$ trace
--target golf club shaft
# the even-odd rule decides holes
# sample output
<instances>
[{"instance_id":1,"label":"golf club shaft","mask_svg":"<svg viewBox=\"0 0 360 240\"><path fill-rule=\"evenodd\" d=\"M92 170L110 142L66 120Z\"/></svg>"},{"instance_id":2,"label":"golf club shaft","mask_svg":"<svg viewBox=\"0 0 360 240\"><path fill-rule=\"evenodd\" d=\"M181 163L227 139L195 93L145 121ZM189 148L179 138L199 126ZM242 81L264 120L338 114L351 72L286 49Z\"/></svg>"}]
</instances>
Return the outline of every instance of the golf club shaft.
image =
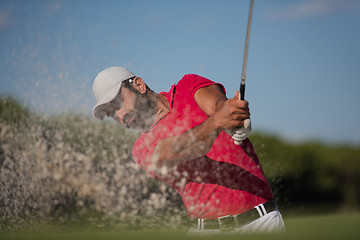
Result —
<instances>
[{"instance_id":1,"label":"golf club shaft","mask_svg":"<svg viewBox=\"0 0 360 240\"><path fill-rule=\"evenodd\" d=\"M247 61L249 42L250 36L251 22L252 18L253 6L254 0L251 0L250 5L249 17L248 20L246 38L245 45L243 62L242 73L240 88L240 93L239 98L240 100L244 100L245 98L245 83L246 73Z\"/></svg>"},{"instance_id":2,"label":"golf club shaft","mask_svg":"<svg viewBox=\"0 0 360 240\"><path fill-rule=\"evenodd\" d=\"M247 61L249 42L250 35L251 23L252 18L253 6L254 0L251 0L250 5L249 15L247 29L245 45L243 63L242 72L240 88L239 100L244 100L245 98L245 87L246 71ZM249 128L250 126L250 119L245 119L244 122L244 128ZM234 141L234 142L236 145L240 145L242 141Z\"/></svg>"}]
</instances>

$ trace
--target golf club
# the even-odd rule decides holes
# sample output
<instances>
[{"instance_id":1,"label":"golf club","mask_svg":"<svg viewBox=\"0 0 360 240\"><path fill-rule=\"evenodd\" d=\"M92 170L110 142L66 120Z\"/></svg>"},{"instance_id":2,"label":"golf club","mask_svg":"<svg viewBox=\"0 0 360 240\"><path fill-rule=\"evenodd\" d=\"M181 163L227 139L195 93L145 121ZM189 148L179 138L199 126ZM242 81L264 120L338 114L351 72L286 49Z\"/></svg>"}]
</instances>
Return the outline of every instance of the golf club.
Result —
<instances>
[{"instance_id":1,"label":"golf club","mask_svg":"<svg viewBox=\"0 0 360 240\"><path fill-rule=\"evenodd\" d=\"M251 0L250 5L249 15L248 20L246 38L245 45L243 62L242 73L240 88L240 91L239 100L244 100L245 94L245 85L246 71L247 61L249 42L251 26L252 14L253 10L253 6L254 0ZM244 128L249 128L250 126L250 119L245 119L244 124ZM235 141L233 142L237 145L240 145L241 143L242 142Z\"/></svg>"}]
</instances>

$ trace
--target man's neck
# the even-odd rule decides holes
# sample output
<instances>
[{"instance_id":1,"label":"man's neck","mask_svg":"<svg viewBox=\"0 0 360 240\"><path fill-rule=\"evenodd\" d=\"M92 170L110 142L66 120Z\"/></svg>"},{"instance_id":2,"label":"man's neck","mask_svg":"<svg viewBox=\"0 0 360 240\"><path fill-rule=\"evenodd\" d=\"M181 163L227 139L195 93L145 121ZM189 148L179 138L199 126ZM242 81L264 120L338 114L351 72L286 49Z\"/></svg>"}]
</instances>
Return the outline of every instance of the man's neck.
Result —
<instances>
[{"instance_id":1,"label":"man's neck","mask_svg":"<svg viewBox=\"0 0 360 240\"><path fill-rule=\"evenodd\" d=\"M170 111L170 105L167 98L164 95L160 94L154 93L157 100L157 110L154 123L155 122L159 121L160 119Z\"/></svg>"}]
</instances>

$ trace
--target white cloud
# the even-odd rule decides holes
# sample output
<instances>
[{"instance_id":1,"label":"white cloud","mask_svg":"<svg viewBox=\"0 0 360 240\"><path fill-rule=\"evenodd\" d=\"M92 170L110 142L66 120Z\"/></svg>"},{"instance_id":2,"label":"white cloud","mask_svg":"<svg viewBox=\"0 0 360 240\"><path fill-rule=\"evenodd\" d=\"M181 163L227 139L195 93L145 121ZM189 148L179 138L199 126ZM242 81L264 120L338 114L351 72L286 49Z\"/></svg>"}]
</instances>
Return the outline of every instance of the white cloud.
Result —
<instances>
[{"instance_id":1,"label":"white cloud","mask_svg":"<svg viewBox=\"0 0 360 240\"><path fill-rule=\"evenodd\" d=\"M63 3L62 3L58 1L49 1L51 2L47 2L44 7L45 8L45 12L50 16L51 16L60 12L63 8Z\"/></svg>"},{"instance_id":2,"label":"white cloud","mask_svg":"<svg viewBox=\"0 0 360 240\"><path fill-rule=\"evenodd\" d=\"M265 14L266 17L273 20L279 20L300 19L315 16L319 16L329 14L336 12L345 12L350 11L357 10L359 6L359 1L353 0L308 0L306 1L302 1L295 3L291 5L285 6L282 8L272 9L268 10Z\"/></svg>"},{"instance_id":3,"label":"white cloud","mask_svg":"<svg viewBox=\"0 0 360 240\"><path fill-rule=\"evenodd\" d=\"M0 32L1 32L7 29L11 26L13 21L11 17L11 9L9 8L2 8L4 9L0 9Z\"/></svg>"}]
</instances>

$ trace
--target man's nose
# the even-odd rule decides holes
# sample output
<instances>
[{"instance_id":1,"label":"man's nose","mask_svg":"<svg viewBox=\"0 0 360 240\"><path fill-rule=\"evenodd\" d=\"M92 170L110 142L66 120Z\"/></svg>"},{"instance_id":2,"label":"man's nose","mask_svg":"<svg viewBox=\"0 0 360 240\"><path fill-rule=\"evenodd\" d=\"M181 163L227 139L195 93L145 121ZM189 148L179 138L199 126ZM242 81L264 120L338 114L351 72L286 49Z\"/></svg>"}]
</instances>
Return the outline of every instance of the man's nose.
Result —
<instances>
[{"instance_id":1,"label":"man's nose","mask_svg":"<svg viewBox=\"0 0 360 240\"><path fill-rule=\"evenodd\" d=\"M124 117L126 113L126 109L122 108L120 108L120 109L116 111L114 115L114 119L118 121L120 124L124 126L125 125L124 121Z\"/></svg>"}]
</instances>

